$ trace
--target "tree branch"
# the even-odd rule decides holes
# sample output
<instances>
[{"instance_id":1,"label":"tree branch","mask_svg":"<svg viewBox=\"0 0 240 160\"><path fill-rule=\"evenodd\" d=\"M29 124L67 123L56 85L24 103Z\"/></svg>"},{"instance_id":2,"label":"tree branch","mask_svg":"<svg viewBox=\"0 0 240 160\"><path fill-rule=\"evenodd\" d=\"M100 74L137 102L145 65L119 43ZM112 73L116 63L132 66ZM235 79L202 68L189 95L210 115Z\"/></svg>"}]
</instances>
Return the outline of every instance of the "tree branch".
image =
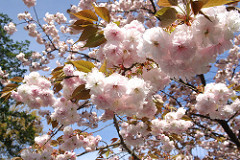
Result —
<instances>
[{"instance_id":1,"label":"tree branch","mask_svg":"<svg viewBox=\"0 0 240 160\"><path fill-rule=\"evenodd\" d=\"M124 141L123 137L121 136L119 127L117 121L115 114L113 118L114 122L114 125L117 131L118 135L120 139L120 142L123 148L131 155L133 155L131 156L135 159L133 160L140 160L140 158L138 158L136 154L128 148Z\"/></svg>"},{"instance_id":2,"label":"tree branch","mask_svg":"<svg viewBox=\"0 0 240 160\"><path fill-rule=\"evenodd\" d=\"M154 0L150 0L151 3L154 11L151 13L155 14L157 12L156 7L153 1Z\"/></svg>"},{"instance_id":3,"label":"tree branch","mask_svg":"<svg viewBox=\"0 0 240 160\"><path fill-rule=\"evenodd\" d=\"M206 82L205 78L203 74L199 74L201 75L197 75L200 79L204 87L205 85L206 87Z\"/></svg>"},{"instance_id":4,"label":"tree branch","mask_svg":"<svg viewBox=\"0 0 240 160\"><path fill-rule=\"evenodd\" d=\"M239 140L235 134L233 132L229 126L227 122L228 121L222 120L217 120L217 121L222 127L229 137L232 142L236 144L239 149L240 149L240 144Z\"/></svg>"}]
</instances>

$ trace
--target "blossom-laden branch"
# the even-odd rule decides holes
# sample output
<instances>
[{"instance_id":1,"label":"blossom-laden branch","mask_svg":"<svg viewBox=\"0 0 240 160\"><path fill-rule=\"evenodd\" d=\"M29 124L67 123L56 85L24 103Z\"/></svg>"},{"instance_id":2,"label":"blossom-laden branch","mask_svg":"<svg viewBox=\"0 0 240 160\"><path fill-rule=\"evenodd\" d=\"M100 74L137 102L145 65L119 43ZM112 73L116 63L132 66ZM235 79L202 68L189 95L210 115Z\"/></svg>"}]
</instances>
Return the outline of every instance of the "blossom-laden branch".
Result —
<instances>
[{"instance_id":1,"label":"blossom-laden branch","mask_svg":"<svg viewBox=\"0 0 240 160\"><path fill-rule=\"evenodd\" d=\"M118 135L120 139L120 142L122 146L134 159L135 160L140 160L140 158L138 158L138 156L133 152L135 151L131 151L131 149L129 149L129 148L124 141L124 140L121 134L120 135L120 130L115 114L113 118L114 125L117 131Z\"/></svg>"}]
</instances>

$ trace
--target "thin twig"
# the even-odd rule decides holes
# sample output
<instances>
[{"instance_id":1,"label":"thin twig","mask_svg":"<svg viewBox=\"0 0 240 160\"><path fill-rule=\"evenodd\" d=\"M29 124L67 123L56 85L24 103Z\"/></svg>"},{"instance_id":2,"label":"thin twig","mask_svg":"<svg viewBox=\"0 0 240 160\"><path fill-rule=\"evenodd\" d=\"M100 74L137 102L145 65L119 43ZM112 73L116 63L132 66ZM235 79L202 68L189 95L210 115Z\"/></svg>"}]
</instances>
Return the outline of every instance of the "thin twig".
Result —
<instances>
[{"instance_id":1,"label":"thin twig","mask_svg":"<svg viewBox=\"0 0 240 160\"><path fill-rule=\"evenodd\" d=\"M109 126L113 125L113 123L111 123L95 131L89 133L91 133L92 134L100 131L104 129Z\"/></svg>"},{"instance_id":2,"label":"thin twig","mask_svg":"<svg viewBox=\"0 0 240 160\"><path fill-rule=\"evenodd\" d=\"M44 144L45 145L59 132L62 128L64 125L61 125L51 136Z\"/></svg>"},{"instance_id":3,"label":"thin twig","mask_svg":"<svg viewBox=\"0 0 240 160\"><path fill-rule=\"evenodd\" d=\"M159 91L163 93L166 95L175 100L180 107L182 107L181 103L174 97L171 95L170 95L167 93L161 90Z\"/></svg>"},{"instance_id":4,"label":"thin twig","mask_svg":"<svg viewBox=\"0 0 240 160\"><path fill-rule=\"evenodd\" d=\"M117 146L121 144L120 142L117 142L115 143L101 147L97 147L96 150L94 150L94 151L99 150L101 150L111 147ZM91 152L94 152L92 151L85 151L81 153L76 155L78 157Z\"/></svg>"}]
</instances>

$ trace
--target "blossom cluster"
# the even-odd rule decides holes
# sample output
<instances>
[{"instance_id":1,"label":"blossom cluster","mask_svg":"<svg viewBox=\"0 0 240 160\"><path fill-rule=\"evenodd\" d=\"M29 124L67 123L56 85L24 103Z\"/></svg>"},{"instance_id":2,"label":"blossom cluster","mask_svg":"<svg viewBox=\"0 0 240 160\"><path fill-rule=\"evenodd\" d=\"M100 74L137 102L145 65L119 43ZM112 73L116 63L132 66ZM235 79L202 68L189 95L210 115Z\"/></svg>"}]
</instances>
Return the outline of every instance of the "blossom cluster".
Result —
<instances>
[{"instance_id":1,"label":"blossom cluster","mask_svg":"<svg viewBox=\"0 0 240 160\"><path fill-rule=\"evenodd\" d=\"M165 132L179 134L183 133L185 131L193 125L194 124L190 121L183 120L182 117L185 115L186 109L185 109L182 107L178 109L177 112L170 112L165 115L163 120L157 119L155 119L151 121L152 125L152 134L157 135L161 134Z\"/></svg>"},{"instance_id":2,"label":"blossom cluster","mask_svg":"<svg viewBox=\"0 0 240 160\"><path fill-rule=\"evenodd\" d=\"M107 26L103 29L105 38L107 39L107 43L96 53L97 57L100 61L104 61L106 59L108 63L108 67L111 67L118 66L121 64L125 67L129 67L134 63L138 62L142 62L145 60L139 56L139 52L141 51L141 47L142 43L141 44L142 35L145 30L143 24L135 20L128 24L123 27L118 27L117 24L113 23L107 24Z\"/></svg>"},{"instance_id":3,"label":"blossom cluster","mask_svg":"<svg viewBox=\"0 0 240 160\"><path fill-rule=\"evenodd\" d=\"M95 137L91 135L83 136L85 135L74 134L72 127L68 126L64 128L64 134L62 138L64 142L59 146L60 148L61 149L65 151L69 151L73 150L77 148L83 147L86 151L94 151L96 147L101 139L100 135Z\"/></svg>"},{"instance_id":4,"label":"blossom cluster","mask_svg":"<svg viewBox=\"0 0 240 160\"><path fill-rule=\"evenodd\" d=\"M235 32L239 31L240 23L240 19L239 14L235 11L228 12L225 7L217 7L214 9L204 9L205 13L209 16L210 20L206 19L203 15L198 15L194 21L193 21L191 26L184 25L178 25L171 34L168 33L160 27L155 27L145 30L144 26L140 22L135 20L123 27L119 27L114 23L107 24L105 29L103 29L107 42L97 53L97 58L103 62L106 58L109 67L122 65L128 67L137 62L143 62L145 58L152 58L158 64L162 71L169 75L171 77L178 77L189 78L197 74L205 73L209 71L209 63L215 62L217 55L222 53L232 47L232 42ZM232 18L227 19L228 16Z\"/></svg>"},{"instance_id":5,"label":"blossom cluster","mask_svg":"<svg viewBox=\"0 0 240 160\"><path fill-rule=\"evenodd\" d=\"M24 4L28 7L30 7L28 8L32 7L36 5L36 0L23 0Z\"/></svg>"},{"instance_id":6,"label":"blossom cluster","mask_svg":"<svg viewBox=\"0 0 240 160\"><path fill-rule=\"evenodd\" d=\"M133 146L139 146L143 145L146 138L149 133L149 131L147 131L148 126L142 122L135 122L138 124L130 124L126 122L125 122L121 124L121 129L120 134L122 135L126 142L126 144Z\"/></svg>"},{"instance_id":7,"label":"blossom cluster","mask_svg":"<svg viewBox=\"0 0 240 160\"><path fill-rule=\"evenodd\" d=\"M234 115L240 108L240 102L238 98L234 101L230 103L230 99L236 97L235 91L234 91L226 86L226 84L222 83L208 83L205 88L204 93L200 94L196 97L197 102L195 106L196 110L201 114L205 115L209 115L211 119L227 119Z\"/></svg>"},{"instance_id":8,"label":"blossom cluster","mask_svg":"<svg viewBox=\"0 0 240 160\"><path fill-rule=\"evenodd\" d=\"M101 72L99 72L97 68L93 68L91 72L87 74L86 79L86 88L90 89L91 98L92 102L96 105L98 109L111 110L118 114L123 115L125 114L129 116L135 114L140 111L139 110L143 109L144 104L145 104L148 97L148 93L150 92L150 86L144 80L137 77L133 77L129 79L124 76L114 73L107 77Z\"/></svg>"},{"instance_id":9,"label":"blossom cluster","mask_svg":"<svg viewBox=\"0 0 240 160\"><path fill-rule=\"evenodd\" d=\"M6 34L10 34L10 35L17 31L16 26L13 22L10 22L8 25L4 26L4 30L8 33Z\"/></svg>"},{"instance_id":10,"label":"blossom cluster","mask_svg":"<svg viewBox=\"0 0 240 160\"><path fill-rule=\"evenodd\" d=\"M31 72L29 75L25 76L23 82L24 80L25 84L23 84L18 87L16 92L14 91L12 92L12 96L15 100L19 102L23 102L29 106L29 108L35 109L39 109L42 105L44 107L51 106L53 105L56 99L55 98L53 92L50 88L51 86L51 82L45 78L41 77L39 73L35 72Z\"/></svg>"}]
</instances>

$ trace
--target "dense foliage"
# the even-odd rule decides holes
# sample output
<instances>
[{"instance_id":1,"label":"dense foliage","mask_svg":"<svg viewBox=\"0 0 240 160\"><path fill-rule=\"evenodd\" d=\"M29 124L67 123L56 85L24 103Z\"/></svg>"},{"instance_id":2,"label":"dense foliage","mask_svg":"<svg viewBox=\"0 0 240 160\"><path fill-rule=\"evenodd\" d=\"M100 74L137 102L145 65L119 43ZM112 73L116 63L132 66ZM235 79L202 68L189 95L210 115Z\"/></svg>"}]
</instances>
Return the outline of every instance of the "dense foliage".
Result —
<instances>
[{"instance_id":1,"label":"dense foliage","mask_svg":"<svg viewBox=\"0 0 240 160\"><path fill-rule=\"evenodd\" d=\"M12 157L20 155L19 151L29 145L34 145L34 139L36 135L41 129L36 128L39 122L36 118L39 116L32 114L28 113L19 108L15 107L15 102L11 100L12 101L5 101L2 98L0 101L1 104L0 109L0 150L1 158L6 157ZM7 78L10 78L22 76L27 70L21 68L22 64L16 57L20 52L27 53L28 49L29 43L28 41L22 42L15 42L9 37L3 27L11 21L6 14L0 14L0 70L0 78L1 76L0 90L3 90L3 85L7 83Z\"/></svg>"}]
</instances>

